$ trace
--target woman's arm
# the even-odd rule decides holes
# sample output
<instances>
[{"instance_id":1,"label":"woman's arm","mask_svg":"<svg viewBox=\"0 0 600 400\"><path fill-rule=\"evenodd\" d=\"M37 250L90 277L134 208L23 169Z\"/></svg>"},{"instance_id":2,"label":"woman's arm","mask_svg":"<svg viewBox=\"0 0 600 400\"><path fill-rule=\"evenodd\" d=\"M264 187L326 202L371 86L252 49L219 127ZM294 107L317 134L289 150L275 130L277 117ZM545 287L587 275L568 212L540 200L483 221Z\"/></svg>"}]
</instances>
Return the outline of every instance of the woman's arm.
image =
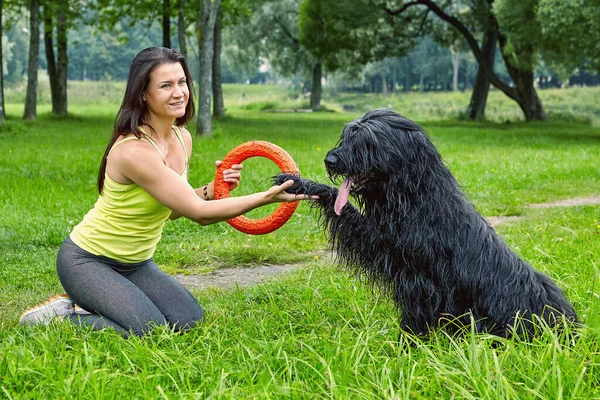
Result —
<instances>
[{"instance_id":1,"label":"woman's arm","mask_svg":"<svg viewBox=\"0 0 600 400\"><path fill-rule=\"evenodd\" d=\"M194 191L198 197L204 199L204 187L207 186L207 188L209 184L206 185L199 188L194 189ZM175 220L183 216L183 215L176 212L177 211L172 211L169 217L169 220Z\"/></svg>"},{"instance_id":2,"label":"woman's arm","mask_svg":"<svg viewBox=\"0 0 600 400\"><path fill-rule=\"evenodd\" d=\"M230 190L234 190L238 186L241 179L241 170L243 169L243 165L239 164L235 164L229 169L223 171L223 180L230 184ZM193 190L199 198L206 200L214 200L214 181ZM187 152L187 159L191 161L192 155L192 136L185 127L180 127L180 131L185 144L185 148ZM173 210L169 217L170 220L174 220L183 216ZM220 159L215 162L215 167L218 168L223 163Z\"/></svg>"},{"instance_id":3,"label":"woman's arm","mask_svg":"<svg viewBox=\"0 0 600 400\"><path fill-rule=\"evenodd\" d=\"M238 186L241 179L241 172L243 165L239 164L235 164L229 169L223 171L223 177L222 179L230 185L230 190L234 189ZM214 181L193 190L197 196L204 200L214 200ZM168 219L174 220L183 216L173 211ZM222 161L218 159L215 163L217 168L221 165Z\"/></svg>"},{"instance_id":4,"label":"woman's arm","mask_svg":"<svg viewBox=\"0 0 600 400\"><path fill-rule=\"evenodd\" d=\"M309 196L285 193L286 189L293 185L293 181L286 182L281 185L271 187L266 191L243 196L235 197L212 201L204 201L189 184L164 164L158 152L141 142L133 141L129 146L121 146L120 151L116 154L111 154L111 161L121 174L144 189L158 201L170 209L177 215L183 216L202 225L206 225L230 219L267 204L278 202L289 202L305 199Z\"/></svg>"}]
</instances>

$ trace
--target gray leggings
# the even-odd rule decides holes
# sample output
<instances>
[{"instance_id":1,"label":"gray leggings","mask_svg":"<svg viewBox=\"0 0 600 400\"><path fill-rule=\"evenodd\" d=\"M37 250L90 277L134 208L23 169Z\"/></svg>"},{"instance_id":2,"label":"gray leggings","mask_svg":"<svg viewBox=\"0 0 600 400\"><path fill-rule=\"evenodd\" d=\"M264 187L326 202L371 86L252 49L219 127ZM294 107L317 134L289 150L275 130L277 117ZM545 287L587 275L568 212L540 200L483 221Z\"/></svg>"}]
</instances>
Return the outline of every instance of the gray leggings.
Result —
<instances>
[{"instance_id":1,"label":"gray leggings","mask_svg":"<svg viewBox=\"0 0 600 400\"><path fill-rule=\"evenodd\" d=\"M77 305L92 313L91 315L74 315L70 317L73 322L80 325L91 326L95 329L113 328L127 338L130 333L141 336L151 331L154 326L167 324L178 331L189 330L202 320L204 311L192 294L176 280L162 271L151 259L137 264L124 264L106 257L93 255L74 244L68 237L60 248L57 258L57 272L61 283L66 292Z\"/></svg>"}]
</instances>

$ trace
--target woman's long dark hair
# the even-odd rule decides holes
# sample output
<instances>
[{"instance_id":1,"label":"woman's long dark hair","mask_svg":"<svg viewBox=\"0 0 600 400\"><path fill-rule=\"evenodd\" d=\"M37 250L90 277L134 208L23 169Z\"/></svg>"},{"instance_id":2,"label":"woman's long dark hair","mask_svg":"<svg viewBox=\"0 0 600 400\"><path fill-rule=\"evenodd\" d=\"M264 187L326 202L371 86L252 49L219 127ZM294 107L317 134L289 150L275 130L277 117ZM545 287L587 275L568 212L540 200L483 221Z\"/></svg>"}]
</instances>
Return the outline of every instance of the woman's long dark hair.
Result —
<instances>
[{"instance_id":1,"label":"woman's long dark hair","mask_svg":"<svg viewBox=\"0 0 600 400\"><path fill-rule=\"evenodd\" d=\"M101 162L97 181L99 193L102 194L108 154L114 144L120 136L128 133L132 133L139 138L143 135L139 128L145 121L147 114L147 107L143 99L145 91L150 81L150 73L159 65L180 63L186 76L186 82L190 93L184 116L176 119L175 124L180 127L193 118L195 110L193 82L185 58L175 50L162 47L151 47L139 52L133 60L130 68L124 97L116 118L111 138L106 149Z\"/></svg>"}]
</instances>

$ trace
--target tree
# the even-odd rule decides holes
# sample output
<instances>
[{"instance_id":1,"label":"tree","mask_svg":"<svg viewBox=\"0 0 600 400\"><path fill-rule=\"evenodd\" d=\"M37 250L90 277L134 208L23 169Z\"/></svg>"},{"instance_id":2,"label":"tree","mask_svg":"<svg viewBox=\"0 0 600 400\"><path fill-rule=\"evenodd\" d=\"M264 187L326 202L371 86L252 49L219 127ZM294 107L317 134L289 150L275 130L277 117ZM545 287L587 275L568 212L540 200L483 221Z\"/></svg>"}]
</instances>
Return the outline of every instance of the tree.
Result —
<instances>
[{"instance_id":1,"label":"tree","mask_svg":"<svg viewBox=\"0 0 600 400\"><path fill-rule=\"evenodd\" d=\"M509 26L500 27L494 13L493 15L490 10L491 29L497 30L499 43L505 64L514 86L510 86L501 80L494 72L493 67L482 53L472 31L456 16L450 12L446 12L435 0L416 0L408 2L404 2L395 9L388 8L386 3L379 6L392 15L400 15L415 6L425 6L429 12L433 12L438 18L449 24L463 36L480 66L490 80L493 85L509 97L518 103L524 114L527 121L548 119L535 89L533 75L534 65L532 64L534 48L532 44L533 37L526 43L509 42L505 33L509 30ZM503 3L508 5L505 10L513 10L512 15L523 25L527 25L532 17L533 0L507 0ZM485 1L490 5L494 5L494 0L475 0L475 4ZM517 22L513 21L512 27Z\"/></svg>"},{"instance_id":2,"label":"tree","mask_svg":"<svg viewBox=\"0 0 600 400\"><path fill-rule=\"evenodd\" d=\"M328 35L324 30L327 26L325 19L325 14L321 12L322 2L318 0L314 1L305 0L301 3L298 21L299 29L298 42L308 48L308 50L315 59L312 70L312 78L310 102L310 108L314 111L319 111L322 93L322 87L321 83L323 74L322 60L327 56L319 52L320 47L316 46L311 50L310 45L312 40L322 40ZM309 33L321 32L321 36L318 39Z\"/></svg>"},{"instance_id":3,"label":"tree","mask_svg":"<svg viewBox=\"0 0 600 400\"><path fill-rule=\"evenodd\" d=\"M449 3L445 12L455 14L475 37L480 37L478 46L483 57L490 65L494 67L497 44L497 30L491 9L491 5L486 1L477 0L468 3L463 0L456 0ZM482 67L478 63L477 74L465 116L467 120L479 121L485 119L485 109L490 86L490 80ZM457 54L466 53L470 51L469 47L462 34L451 25L437 17L433 27L433 36L437 42L451 49ZM453 78L457 85L457 70ZM459 66L454 64L455 69Z\"/></svg>"},{"instance_id":4,"label":"tree","mask_svg":"<svg viewBox=\"0 0 600 400\"><path fill-rule=\"evenodd\" d=\"M298 21L299 31L298 38L299 44L305 48L316 61L313 64L313 89L311 93L311 107L318 108L321 91L320 82L322 67L331 72L338 70L349 71L359 68L369 62L378 61L388 57L405 55L414 45L418 32L411 30L413 26L399 24L383 23L381 13L366 0L354 0L352 4L322 0L304 0L301 5ZM406 20L410 20L415 16L411 13Z\"/></svg>"},{"instance_id":5,"label":"tree","mask_svg":"<svg viewBox=\"0 0 600 400\"><path fill-rule=\"evenodd\" d=\"M200 29L200 73L199 106L196 133L200 135L212 135L211 113L212 81L212 71L214 48L214 29L221 0L201 0L201 7L199 19Z\"/></svg>"},{"instance_id":6,"label":"tree","mask_svg":"<svg viewBox=\"0 0 600 400\"><path fill-rule=\"evenodd\" d=\"M218 118L225 116L225 110L222 87L221 76L221 63L222 41L223 10L220 6L219 8L214 28L213 51L212 76L213 96L213 115Z\"/></svg>"},{"instance_id":7,"label":"tree","mask_svg":"<svg viewBox=\"0 0 600 400\"><path fill-rule=\"evenodd\" d=\"M37 103L38 75L40 34L39 25L39 0L30 0L30 5L29 9L30 15L29 34L30 36L29 49L27 81L26 98L23 119L28 120L35 120L37 115L36 111Z\"/></svg>"},{"instance_id":8,"label":"tree","mask_svg":"<svg viewBox=\"0 0 600 400\"><path fill-rule=\"evenodd\" d=\"M384 95L388 94L388 90L393 90L394 85L396 84L389 82L394 80L394 74L393 70L395 58L387 58L381 61L369 64L365 66L364 73L365 78L370 82L371 92L380 92Z\"/></svg>"},{"instance_id":9,"label":"tree","mask_svg":"<svg viewBox=\"0 0 600 400\"><path fill-rule=\"evenodd\" d=\"M136 54L142 49L153 46L161 42L162 32L158 29L149 30L142 24L132 27L118 25L117 29L129 38L126 43L122 41L115 35L109 32L99 31L89 24L80 24L77 28L69 30L69 65L68 76L69 80L126 80L128 75L130 65Z\"/></svg>"},{"instance_id":10,"label":"tree","mask_svg":"<svg viewBox=\"0 0 600 400\"><path fill-rule=\"evenodd\" d=\"M567 2L559 0L539 0L536 10L536 22L540 24L543 42L542 56L556 68L561 70L563 76L567 76L577 68L586 65L600 73L600 3L596 0L572 0Z\"/></svg>"},{"instance_id":11,"label":"tree","mask_svg":"<svg viewBox=\"0 0 600 400\"><path fill-rule=\"evenodd\" d=\"M66 116L68 112L67 109L67 70L68 66L67 47L67 28L68 16L72 17L75 15L71 11L70 5L68 0L45 0L43 4L44 37L45 51L48 71L50 82L52 105L52 113L58 116ZM56 59L54 52L54 41L53 34L54 26L56 26Z\"/></svg>"},{"instance_id":12,"label":"tree","mask_svg":"<svg viewBox=\"0 0 600 400\"><path fill-rule=\"evenodd\" d=\"M0 0L0 124L5 124L5 110L4 93L3 70L3 63L4 65L3 54L2 38L3 28L3 18L4 14L3 9L4 7L3 0Z\"/></svg>"},{"instance_id":13,"label":"tree","mask_svg":"<svg viewBox=\"0 0 600 400\"><path fill-rule=\"evenodd\" d=\"M163 0L162 13L162 24L163 38L163 42L162 46L166 48L171 48L171 40L170 36L171 36L170 24L171 8L171 4L170 0Z\"/></svg>"},{"instance_id":14,"label":"tree","mask_svg":"<svg viewBox=\"0 0 600 400\"><path fill-rule=\"evenodd\" d=\"M267 64L272 68L272 72L282 77L294 78L303 82L303 92L312 91L312 76L315 69L316 60L300 43L298 37L298 28L299 0L280 0L254 1L250 0L249 5L252 11L243 16L230 27L228 35L231 39L227 45L226 55L236 69L242 70L250 77L256 77L258 65Z\"/></svg>"},{"instance_id":15,"label":"tree","mask_svg":"<svg viewBox=\"0 0 600 400\"><path fill-rule=\"evenodd\" d=\"M178 0L178 31L179 51L183 56L187 58L186 30L185 5L185 0Z\"/></svg>"},{"instance_id":16,"label":"tree","mask_svg":"<svg viewBox=\"0 0 600 400\"><path fill-rule=\"evenodd\" d=\"M120 25L128 25L131 27L140 22L145 22L151 24L160 21L162 32L162 47L171 48L171 28L170 19L175 10L170 0L162 0L161 5L157 7L157 0L97 0L92 7L96 14L93 23L103 30L123 34L118 31ZM184 8L185 2L182 0L178 0L177 6L179 23L185 33L185 18L195 7L190 6L188 10ZM127 40L126 36L121 35L121 39ZM181 35L178 42L181 44Z\"/></svg>"},{"instance_id":17,"label":"tree","mask_svg":"<svg viewBox=\"0 0 600 400\"><path fill-rule=\"evenodd\" d=\"M490 78L482 66L478 63L477 73L470 100L465 116L467 120L478 121L485 119L485 111L490 85ZM497 44L497 30L493 20L488 17L483 31L480 52L481 50L482 57L490 66L494 66Z\"/></svg>"}]
</instances>

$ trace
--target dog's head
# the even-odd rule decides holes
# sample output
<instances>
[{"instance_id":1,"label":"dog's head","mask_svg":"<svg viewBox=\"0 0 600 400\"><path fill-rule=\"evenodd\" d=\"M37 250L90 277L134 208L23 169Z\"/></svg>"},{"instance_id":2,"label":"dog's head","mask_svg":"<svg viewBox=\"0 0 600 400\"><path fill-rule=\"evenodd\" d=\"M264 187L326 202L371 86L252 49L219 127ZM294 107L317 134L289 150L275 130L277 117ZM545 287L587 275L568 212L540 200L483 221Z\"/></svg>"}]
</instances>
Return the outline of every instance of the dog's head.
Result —
<instances>
[{"instance_id":1,"label":"dog's head","mask_svg":"<svg viewBox=\"0 0 600 400\"><path fill-rule=\"evenodd\" d=\"M343 130L340 140L335 148L328 152L324 161L330 178L334 181L343 179L336 207L338 214L346 203L350 194L360 197L361 193L372 193L378 191L387 191L392 183L401 191L404 183L419 179L419 173L424 169L425 159L432 157L439 161L439 154L419 125L412 121L389 109L377 109L368 112L362 117L347 124Z\"/></svg>"}]
</instances>

